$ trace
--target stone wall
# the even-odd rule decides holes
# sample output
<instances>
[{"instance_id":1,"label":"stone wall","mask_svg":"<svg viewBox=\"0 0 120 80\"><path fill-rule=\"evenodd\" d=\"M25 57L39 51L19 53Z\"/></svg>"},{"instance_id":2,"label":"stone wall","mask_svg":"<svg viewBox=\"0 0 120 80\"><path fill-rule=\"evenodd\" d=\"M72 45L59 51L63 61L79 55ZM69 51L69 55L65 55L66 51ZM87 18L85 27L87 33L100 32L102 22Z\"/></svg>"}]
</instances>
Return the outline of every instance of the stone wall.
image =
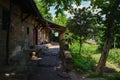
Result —
<instances>
[{"instance_id":1,"label":"stone wall","mask_svg":"<svg viewBox=\"0 0 120 80\"><path fill-rule=\"evenodd\" d=\"M8 10L9 6L9 2L5 0L0 0L0 65L4 63L5 63L6 51L6 45L7 31L5 30L3 30L2 23L2 18L3 14L1 13L3 13L3 9L4 9ZM6 3L6 7L5 4L4 3Z\"/></svg>"},{"instance_id":2,"label":"stone wall","mask_svg":"<svg viewBox=\"0 0 120 80\"><path fill-rule=\"evenodd\" d=\"M16 5L12 5L11 17L11 21L10 34L10 40L9 47L10 59L9 57L10 64L12 64L13 65L15 70L17 70L21 71L25 69L29 56L29 54L27 50L29 50L30 46L34 45L33 44L33 30L34 26L32 25L31 21L35 19L31 16L27 17L24 21L21 21L22 17L21 19L22 15L20 14L24 14L26 15L30 13L22 13L21 9Z\"/></svg>"},{"instance_id":3,"label":"stone wall","mask_svg":"<svg viewBox=\"0 0 120 80\"><path fill-rule=\"evenodd\" d=\"M12 14L11 19L12 21L11 22L10 37L10 53L15 50L17 46L21 46L21 50L24 49L28 49L32 44L33 46L33 28L34 28L32 24L31 25L29 21L32 21L28 19L31 19L31 17L26 19L26 20L22 22L21 19L21 15L22 11L21 13L20 8L15 5L13 6L12 7Z\"/></svg>"},{"instance_id":4,"label":"stone wall","mask_svg":"<svg viewBox=\"0 0 120 80\"><path fill-rule=\"evenodd\" d=\"M6 33L7 35L6 31L2 30L2 12L0 7L0 56L2 56L0 59L0 63L3 63L4 61L4 59L6 51Z\"/></svg>"},{"instance_id":5,"label":"stone wall","mask_svg":"<svg viewBox=\"0 0 120 80\"><path fill-rule=\"evenodd\" d=\"M12 55L18 55L16 54L20 52L18 51L22 51L29 48L32 44L33 46L33 30L34 26L31 23L32 19L33 21L34 19L32 16L32 15L27 18L22 22L21 19L22 19L21 16L22 12L19 6L12 4L11 13L11 19L9 33L9 51L10 55L9 53L10 57ZM11 0L0 0L0 64L4 62L5 62L6 54L6 46L7 30L3 30L2 27L2 20L3 14L2 16L2 11L4 8L8 10L10 10L9 7L10 3L8 2ZM29 14L27 13L22 13L25 14Z\"/></svg>"}]
</instances>

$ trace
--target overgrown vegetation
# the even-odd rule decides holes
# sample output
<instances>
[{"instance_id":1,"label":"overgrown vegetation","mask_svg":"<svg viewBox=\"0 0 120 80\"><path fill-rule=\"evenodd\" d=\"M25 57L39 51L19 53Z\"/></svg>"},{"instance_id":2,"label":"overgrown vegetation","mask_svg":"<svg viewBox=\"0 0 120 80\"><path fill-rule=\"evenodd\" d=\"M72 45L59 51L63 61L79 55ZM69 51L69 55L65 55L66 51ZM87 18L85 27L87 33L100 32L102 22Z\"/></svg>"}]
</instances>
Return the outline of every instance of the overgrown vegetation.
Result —
<instances>
[{"instance_id":1,"label":"overgrown vegetation","mask_svg":"<svg viewBox=\"0 0 120 80\"><path fill-rule=\"evenodd\" d=\"M97 50L98 46L95 42L96 41L91 40L87 41L83 44L82 51L79 55L79 45L78 47L79 41L73 40L73 43L69 48L72 54L73 58L73 64L76 70L81 73L84 72L90 72L94 71L95 67L99 60L101 53L100 54ZM110 51L110 55L108 57L107 63L112 64L110 65L113 65L109 67L113 68L111 67L115 68L112 66L119 66L117 67L120 68L119 65L120 67L120 56L119 52L120 54L120 49L111 49Z\"/></svg>"},{"instance_id":2,"label":"overgrown vegetation","mask_svg":"<svg viewBox=\"0 0 120 80\"><path fill-rule=\"evenodd\" d=\"M120 67L120 49L114 48L116 49L111 49L109 53L108 60L110 62L114 64L115 63L119 65Z\"/></svg>"},{"instance_id":3,"label":"overgrown vegetation","mask_svg":"<svg viewBox=\"0 0 120 80\"><path fill-rule=\"evenodd\" d=\"M116 73L108 74L91 74L87 77L90 78L104 78L108 80L120 80L120 72Z\"/></svg>"},{"instance_id":4,"label":"overgrown vegetation","mask_svg":"<svg viewBox=\"0 0 120 80\"><path fill-rule=\"evenodd\" d=\"M88 42L83 44L82 50L80 54L79 51L79 45L78 47L79 42L78 44L79 41L73 41L73 45L70 46L70 50L72 54L73 58L73 62L75 69L79 72L83 72L87 71L90 72L94 70L94 67L96 63L94 59L92 58L92 54L94 54L95 50L96 52L97 46L98 45L89 44Z\"/></svg>"},{"instance_id":5,"label":"overgrown vegetation","mask_svg":"<svg viewBox=\"0 0 120 80\"><path fill-rule=\"evenodd\" d=\"M73 62L76 68L76 70L81 71L81 72L85 70L86 71L92 70L96 63L98 64L95 72L102 73L104 72L105 63L106 65L107 61L113 64L115 64L120 65L120 58L119 49L112 49L111 51L111 48L120 47L120 41L119 43L120 35L120 15L119 17L120 11L120 1L118 0L68 0L64 1L60 0L54 0L50 1L46 0L36 0L38 4L37 5L43 14L46 19L52 20L51 17L51 13L49 13L50 7L54 7L55 11L56 9L55 13L58 17L53 21L56 22L56 23L66 25L66 16L63 17L62 14L61 17L60 17L59 13L64 14L64 10L66 10L71 14L73 14L71 18L69 18L68 23L69 32L74 34L74 39L79 40L79 42L77 41L74 42L74 45L70 46L70 49L72 53L74 60L73 58ZM88 8L73 9L72 6L73 4L79 6L82 1L90 1L90 7ZM85 43L83 42L87 39L89 39L94 36L97 41L99 47L98 50L102 51L100 52L96 52L97 46L98 45L89 44L89 42ZM82 49L80 48L82 45ZM102 53L102 55L100 54L100 53ZM99 53L99 54L95 54L98 53ZM72 8L72 12L71 10ZM110 52L110 56L109 54Z\"/></svg>"},{"instance_id":6,"label":"overgrown vegetation","mask_svg":"<svg viewBox=\"0 0 120 80\"><path fill-rule=\"evenodd\" d=\"M96 21L95 20L94 16L91 11L87 8L83 7L85 8L80 9L82 8L71 8L70 12L71 12L72 15L74 15L71 19L70 17L67 23L67 27L70 32L73 33L74 36L76 36L76 39L79 40L79 45L80 45L79 49L79 53L81 53L82 47L84 41L91 36L93 36L94 32L93 28L94 28L93 24L95 23L92 23Z\"/></svg>"}]
</instances>

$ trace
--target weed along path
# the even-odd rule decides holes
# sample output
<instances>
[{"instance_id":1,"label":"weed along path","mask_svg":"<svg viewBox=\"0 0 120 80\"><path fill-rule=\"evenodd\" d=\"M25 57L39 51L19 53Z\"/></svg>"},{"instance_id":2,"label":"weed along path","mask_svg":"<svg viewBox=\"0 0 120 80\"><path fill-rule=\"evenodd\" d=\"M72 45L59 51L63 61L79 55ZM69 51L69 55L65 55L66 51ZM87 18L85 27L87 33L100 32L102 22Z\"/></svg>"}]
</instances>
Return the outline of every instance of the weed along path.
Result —
<instances>
[{"instance_id":1,"label":"weed along path","mask_svg":"<svg viewBox=\"0 0 120 80\"><path fill-rule=\"evenodd\" d=\"M59 44L58 43L54 43L50 44L42 45L38 46L38 48L42 48L41 49L38 54L39 57L43 59L37 60L31 60L29 67L29 71L28 80L69 80L69 77L68 79L67 74L64 74L66 73L62 71L62 67L61 64L62 66L61 62L62 63L60 58L59 57Z\"/></svg>"}]
</instances>

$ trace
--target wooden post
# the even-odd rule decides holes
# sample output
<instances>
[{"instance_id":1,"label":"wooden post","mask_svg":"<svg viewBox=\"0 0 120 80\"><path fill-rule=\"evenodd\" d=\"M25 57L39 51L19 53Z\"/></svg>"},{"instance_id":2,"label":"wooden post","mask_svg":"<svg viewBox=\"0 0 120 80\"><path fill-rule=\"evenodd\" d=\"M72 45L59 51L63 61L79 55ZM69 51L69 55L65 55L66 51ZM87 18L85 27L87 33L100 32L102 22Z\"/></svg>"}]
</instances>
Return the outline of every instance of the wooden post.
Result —
<instances>
[{"instance_id":1,"label":"wooden post","mask_svg":"<svg viewBox=\"0 0 120 80\"><path fill-rule=\"evenodd\" d=\"M59 38L60 50L61 51L62 51L64 40L63 35L64 37L64 33L60 33Z\"/></svg>"}]
</instances>

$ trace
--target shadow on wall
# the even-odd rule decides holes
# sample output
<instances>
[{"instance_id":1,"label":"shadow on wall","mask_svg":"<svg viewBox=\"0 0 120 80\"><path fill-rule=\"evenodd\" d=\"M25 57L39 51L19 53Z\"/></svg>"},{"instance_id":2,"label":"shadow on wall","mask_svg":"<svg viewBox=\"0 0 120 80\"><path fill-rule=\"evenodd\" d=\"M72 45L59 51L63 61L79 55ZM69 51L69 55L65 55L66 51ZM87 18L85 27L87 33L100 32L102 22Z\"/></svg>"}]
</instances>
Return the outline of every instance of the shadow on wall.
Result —
<instances>
[{"instance_id":1,"label":"shadow on wall","mask_svg":"<svg viewBox=\"0 0 120 80\"><path fill-rule=\"evenodd\" d=\"M29 55L23 50L22 50L21 46L17 46L12 53L9 58L9 62L11 66L13 66L14 69L13 70L17 71L21 71L25 70L25 66L27 63L28 58L29 60Z\"/></svg>"}]
</instances>

